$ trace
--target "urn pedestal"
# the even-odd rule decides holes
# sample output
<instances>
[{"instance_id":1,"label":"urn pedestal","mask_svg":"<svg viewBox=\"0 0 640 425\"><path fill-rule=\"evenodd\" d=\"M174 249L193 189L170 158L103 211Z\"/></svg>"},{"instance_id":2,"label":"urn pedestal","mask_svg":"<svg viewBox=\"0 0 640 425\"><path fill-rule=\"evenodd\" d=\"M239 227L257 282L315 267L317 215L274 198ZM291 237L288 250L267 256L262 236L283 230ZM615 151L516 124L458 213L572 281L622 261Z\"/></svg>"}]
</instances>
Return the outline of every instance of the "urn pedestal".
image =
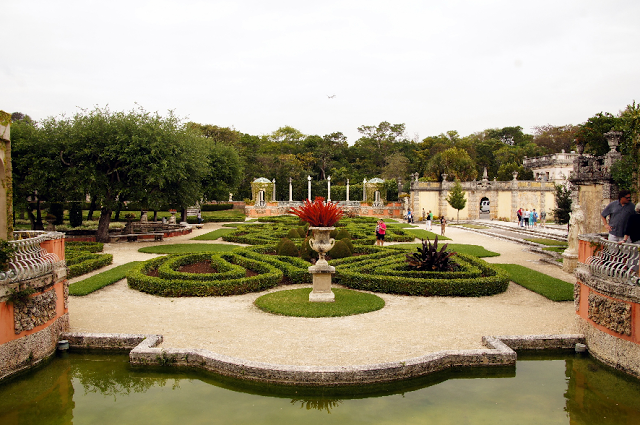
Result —
<instances>
[{"instance_id":1,"label":"urn pedestal","mask_svg":"<svg viewBox=\"0 0 640 425\"><path fill-rule=\"evenodd\" d=\"M335 302L335 295L331 290L331 284L332 276L335 272L335 267L328 265L324 255L335 245L335 239L330 238L330 233L335 227L310 227L313 233L313 238L309 240L310 247L319 254L319 258L315 265L308 268L313 278L313 289L309 296L309 302Z\"/></svg>"}]
</instances>

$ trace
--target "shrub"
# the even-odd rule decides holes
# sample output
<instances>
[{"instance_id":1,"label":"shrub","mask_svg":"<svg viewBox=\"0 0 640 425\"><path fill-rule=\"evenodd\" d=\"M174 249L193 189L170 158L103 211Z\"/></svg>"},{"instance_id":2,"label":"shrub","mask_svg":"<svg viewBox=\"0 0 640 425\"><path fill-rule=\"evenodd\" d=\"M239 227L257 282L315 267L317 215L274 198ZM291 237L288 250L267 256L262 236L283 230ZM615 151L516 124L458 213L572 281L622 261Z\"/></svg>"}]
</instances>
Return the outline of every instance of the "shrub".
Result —
<instances>
[{"instance_id":1,"label":"shrub","mask_svg":"<svg viewBox=\"0 0 640 425\"><path fill-rule=\"evenodd\" d=\"M335 237L336 240L341 240L345 238L351 239L351 235L348 230L344 229L346 228L341 228L337 233Z\"/></svg>"},{"instance_id":2,"label":"shrub","mask_svg":"<svg viewBox=\"0 0 640 425\"><path fill-rule=\"evenodd\" d=\"M342 258L351 257L352 253L346 243L341 240L337 240L335 244L332 249L328 251L328 255L332 258L338 259Z\"/></svg>"},{"instance_id":3,"label":"shrub","mask_svg":"<svg viewBox=\"0 0 640 425\"><path fill-rule=\"evenodd\" d=\"M55 216L55 221L52 223L55 225L59 225L63 224L64 208L63 203L53 202L50 205L49 210L48 210L51 215Z\"/></svg>"},{"instance_id":4,"label":"shrub","mask_svg":"<svg viewBox=\"0 0 640 425\"><path fill-rule=\"evenodd\" d=\"M300 229L295 228L291 228L287 234L287 238L292 239L301 237L299 230Z\"/></svg>"},{"instance_id":5,"label":"shrub","mask_svg":"<svg viewBox=\"0 0 640 425\"><path fill-rule=\"evenodd\" d=\"M110 254L99 254L103 249L103 244L95 242L67 242L65 245L65 257L68 270L68 278L76 277L90 272L110 264L113 262L113 256Z\"/></svg>"},{"instance_id":6,"label":"shrub","mask_svg":"<svg viewBox=\"0 0 640 425\"><path fill-rule=\"evenodd\" d=\"M80 202L70 202L69 213L69 220L70 226L74 228L82 225L82 220L83 220L81 204Z\"/></svg>"},{"instance_id":7,"label":"shrub","mask_svg":"<svg viewBox=\"0 0 640 425\"><path fill-rule=\"evenodd\" d=\"M346 238L346 237L342 239L340 239L340 240L347 245L352 255L355 252L354 247L352 243L350 238Z\"/></svg>"},{"instance_id":8,"label":"shrub","mask_svg":"<svg viewBox=\"0 0 640 425\"><path fill-rule=\"evenodd\" d=\"M279 250L277 252L278 255L292 257L298 257L299 255L299 251L295 244L289 239L288 238L284 238Z\"/></svg>"},{"instance_id":9,"label":"shrub","mask_svg":"<svg viewBox=\"0 0 640 425\"><path fill-rule=\"evenodd\" d=\"M308 225L305 227L298 227L297 232L298 230L299 237L304 238L308 237L307 236L308 229Z\"/></svg>"}]
</instances>

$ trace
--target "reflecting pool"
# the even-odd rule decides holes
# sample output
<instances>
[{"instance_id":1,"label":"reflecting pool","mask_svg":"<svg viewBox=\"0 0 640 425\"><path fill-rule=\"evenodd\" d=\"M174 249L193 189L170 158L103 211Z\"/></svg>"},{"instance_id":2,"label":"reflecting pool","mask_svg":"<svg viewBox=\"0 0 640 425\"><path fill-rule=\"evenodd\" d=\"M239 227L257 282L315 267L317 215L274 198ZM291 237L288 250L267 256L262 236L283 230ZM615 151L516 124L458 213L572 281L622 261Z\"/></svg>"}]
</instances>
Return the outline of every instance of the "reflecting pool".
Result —
<instances>
[{"instance_id":1,"label":"reflecting pool","mask_svg":"<svg viewBox=\"0 0 640 425\"><path fill-rule=\"evenodd\" d=\"M274 386L248 383L193 371L176 371L170 368L131 368L126 355L71 354L60 355L44 367L0 385L0 425L85 424L337 424L625 424L640 423L640 381L613 370L585 356L560 354L546 355L520 354L516 367L466 369L439 373L428 377L391 384L327 389Z\"/></svg>"}]
</instances>

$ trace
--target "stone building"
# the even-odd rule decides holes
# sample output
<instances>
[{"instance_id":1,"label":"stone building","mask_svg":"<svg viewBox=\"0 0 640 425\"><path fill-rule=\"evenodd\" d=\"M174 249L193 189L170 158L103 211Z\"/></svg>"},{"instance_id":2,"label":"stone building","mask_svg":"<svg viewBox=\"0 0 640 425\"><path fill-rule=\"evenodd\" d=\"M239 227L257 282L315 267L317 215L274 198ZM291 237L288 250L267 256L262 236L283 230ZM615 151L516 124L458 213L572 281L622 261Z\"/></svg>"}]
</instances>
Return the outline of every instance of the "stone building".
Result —
<instances>
[{"instance_id":1,"label":"stone building","mask_svg":"<svg viewBox=\"0 0 640 425\"><path fill-rule=\"evenodd\" d=\"M538 157L524 158L523 163L524 167L532 170L535 181L545 181L553 182L557 184L563 184L567 182L573 169L574 160L580 155L574 152L568 153L563 152Z\"/></svg>"}]
</instances>

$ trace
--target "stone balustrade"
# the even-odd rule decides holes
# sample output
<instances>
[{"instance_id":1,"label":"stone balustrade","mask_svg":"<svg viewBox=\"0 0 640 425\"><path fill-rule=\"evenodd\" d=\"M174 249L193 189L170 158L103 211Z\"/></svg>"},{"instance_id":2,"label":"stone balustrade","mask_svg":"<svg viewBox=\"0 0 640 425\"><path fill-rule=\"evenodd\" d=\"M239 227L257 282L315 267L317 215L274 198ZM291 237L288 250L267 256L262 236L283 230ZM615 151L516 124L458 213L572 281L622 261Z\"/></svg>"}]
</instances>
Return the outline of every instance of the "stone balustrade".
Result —
<instances>
[{"instance_id":1,"label":"stone balustrade","mask_svg":"<svg viewBox=\"0 0 640 425\"><path fill-rule=\"evenodd\" d=\"M7 271L0 272L0 283L9 283L30 280L53 272L56 267L64 262L64 233L56 232L34 231L15 231L14 236L15 240L9 242L16 250ZM56 241L61 241L62 247L62 253L55 251L59 251Z\"/></svg>"},{"instance_id":2,"label":"stone balustrade","mask_svg":"<svg viewBox=\"0 0 640 425\"><path fill-rule=\"evenodd\" d=\"M617 278L623 283L637 286L640 285L640 277L638 274L638 263L640 255L640 245L625 243L611 242L601 236L593 235L584 241L592 247L591 251L591 255L584 257L584 263L589 269L593 275Z\"/></svg>"}]
</instances>

